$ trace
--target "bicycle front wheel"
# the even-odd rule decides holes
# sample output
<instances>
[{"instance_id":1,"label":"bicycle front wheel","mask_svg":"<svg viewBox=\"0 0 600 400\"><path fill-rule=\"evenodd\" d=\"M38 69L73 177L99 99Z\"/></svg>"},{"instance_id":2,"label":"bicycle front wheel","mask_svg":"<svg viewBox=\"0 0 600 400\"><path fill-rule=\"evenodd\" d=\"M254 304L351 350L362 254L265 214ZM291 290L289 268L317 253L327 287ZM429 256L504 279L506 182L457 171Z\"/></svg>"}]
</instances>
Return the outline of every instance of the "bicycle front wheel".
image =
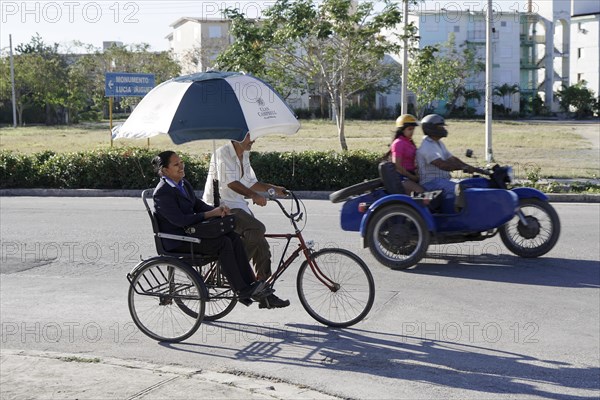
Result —
<instances>
[{"instance_id":1,"label":"bicycle front wheel","mask_svg":"<svg viewBox=\"0 0 600 400\"><path fill-rule=\"evenodd\" d=\"M362 320L368 313L373 305L375 290L372 274L362 259L353 253L343 249L331 248L318 251L311 255L311 263L307 260L302 263L297 276L297 288L300 301L305 309L315 320L332 327L345 327L350 326Z\"/></svg>"},{"instance_id":2,"label":"bicycle front wheel","mask_svg":"<svg viewBox=\"0 0 600 400\"><path fill-rule=\"evenodd\" d=\"M204 317L205 305L205 293L204 284L199 280L196 272L189 267L167 260L155 260L141 266L130 275L130 285L128 297L129 310L135 324L144 334L158 341L173 342L178 342L186 339L196 332Z\"/></svg>"}]
</instances>

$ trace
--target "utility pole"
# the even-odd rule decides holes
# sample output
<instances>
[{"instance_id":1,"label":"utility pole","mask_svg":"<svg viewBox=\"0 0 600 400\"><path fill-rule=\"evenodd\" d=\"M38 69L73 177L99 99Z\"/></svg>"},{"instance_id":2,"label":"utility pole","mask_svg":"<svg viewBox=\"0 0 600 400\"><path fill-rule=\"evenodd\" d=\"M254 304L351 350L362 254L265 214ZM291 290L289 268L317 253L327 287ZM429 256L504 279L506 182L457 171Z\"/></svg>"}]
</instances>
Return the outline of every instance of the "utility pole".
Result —
<instances>
[{"instance_id":1,"label":"utility pole","mask_svg":"<svg viewBox=\"0 0 600 400\"><path fill-rule=\"evenodd\" d=\"M403 0L404 9L403 13L404 25L403 54L402 73L401 103L401 114L408 114L408 99L407 92L408 70L408 8L408 4L409 0Z\"/></svg>"},{"instance_id":2,"label":"utility pole","mask_svg":"<svg viewBox=\"0 0 600 400\"><path fill-rule=\"evenodd\" d=\"M485 96L486 100L485 107L485 153L487 162L493 162L492 139L492 98L493 94L492 90L493 70L493 48L492 21L493 17L492 0L488 0L486 20L486 91Z\"/></svg>"},{"instance_id":3,"label":"utility pole","mask_svg":"<svg viewBox=\"0 0 600 400\"><path fill-rule=\"evenodd\" d=\"M9 34L9 39L10 71L11 75L12 95L12 100L13 122L13 127L15 128L17 127L16 106L15 80L14 77L14 63L13 59L12 40L12 36L13 35Z\"/></svg>"}]
</instances>

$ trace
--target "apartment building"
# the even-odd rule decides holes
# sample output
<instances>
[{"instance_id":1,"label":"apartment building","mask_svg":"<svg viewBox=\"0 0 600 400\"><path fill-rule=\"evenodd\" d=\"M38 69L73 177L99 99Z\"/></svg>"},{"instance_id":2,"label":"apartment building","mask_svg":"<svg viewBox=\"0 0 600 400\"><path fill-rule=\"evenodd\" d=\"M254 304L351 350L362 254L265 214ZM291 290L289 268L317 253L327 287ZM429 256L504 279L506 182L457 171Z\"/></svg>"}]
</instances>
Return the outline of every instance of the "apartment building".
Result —
<instances>
[{"instance_id":1,"label":"apartment building","mask_svg":"<svg viewBox=\"0 0 600 400\"><path fill-rule=\"evenodd\" d=\"M188 17L181 17L170 25L173 30L166 38L169 42L169 47L176 59L181 65L183 74L206 71L213 68L216 57L233 42L233 38L230 33L230 21L225 19L212 19Z\"/></svg>"},{"instance_id":2,"label":"apartment building","mask_svg":"<svg viewBox=\"0 0 600 400\"><path fill-rule=\"evenodd\" d=\"M545 0L535 2L530 0L524 9L494 10L492 28L492 62L493 70L492 87L519 85L519 93L493 98L494 103L501 104L515 112L519 111L521 101L529 102L538 96L543 100L548 110L555 112L561 110L554 94L562 87L585 81L588 88L592 89L596 95L600 94L600 2L596 0ZM455 2L452 7L429 10L412 7L408 18L418 29L418 47L422 49L426 46L447 42L450 36L454 34L456 45L469 45L476 49L481 59L485 61L486 27L486 16L484 11L461 8L460 4L478 4L475 2ZM485 90L484 73L474 73L469 80L467 89L478 89L482 97ZM381 104L391 104L398 96L397 92L389 95L380 94ZM484 106L482 101L471 100L468 105L483 114ZM445 102L441 101L436 105L438 111L443 112ZM394 55L395 60L400 60L399 55ZM485 2L478 3L482 7Z\"/></svg>"},{"instance_id":3,"label":"apartment building","mask_svg":"<svg viewBox=\"0 0 600 400\"><path fill-rule=\"evenodd\" d=\"M418 29L419 41L419 48L447 42L454 35L455 44L469 46L474 49L480 61L485 61L486 49L486 15L481 11L476 11L467 9L461 10L456 9L452 10L439 9L431 11L417 11L409 16L409 21L413 22ZM500 86L505 83L512 85L520 83L520 62L519 51L520 19L518 13L510 11L495 14L494 18L492 38L492 48L493 70L492 87ZM470 100L469 106L475 108L477 113L484 113L485 77L484 71L478 73L474 71L467 83L467 90L476 90L480 93L482 100ZM496 99L496 103L502 103L508 108L515 112L519 112L519 102L517 94ZM437 110L443 110L444 100L437 105Z\"/></svg>"},{"instance_id":4,"label":"apartment building","mask_svg":"<svg viewBox=\"0 0 600 400\"><path fill-rule=\"evenodd\" d=\"M600 2L596 1L584 1L573 1L571 10L570 29L571 54L569 67L570 71L569 82L572 85L584 81L589 89L593 90L596 95L600 95Z\"/></svg>"}]
</instances>

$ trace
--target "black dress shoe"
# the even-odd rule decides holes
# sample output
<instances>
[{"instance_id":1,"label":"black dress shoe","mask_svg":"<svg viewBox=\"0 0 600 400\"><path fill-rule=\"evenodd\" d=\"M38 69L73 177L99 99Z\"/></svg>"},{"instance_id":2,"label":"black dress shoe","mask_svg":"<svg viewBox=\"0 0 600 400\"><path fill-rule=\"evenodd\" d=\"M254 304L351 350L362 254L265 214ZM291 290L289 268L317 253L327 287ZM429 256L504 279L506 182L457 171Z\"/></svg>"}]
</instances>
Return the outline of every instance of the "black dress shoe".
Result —
<instances>
[{"instance_id":1,"label":"black dress shoe","mask_svg":"<svg viewBox=\"0 0 600 400\"><path fill-rule=\"evenodd\" d=\"M249 306L254 302L251 299L247 298L241 299L243 298L239 298L238 301L239 302L244 305L248 307Z\"/></svg>"},{"instance_id":2,"label":"black dress shoe","mask_svg":"<svg viewBox=\"0 0 600 400\"><path fill-rule=\"evenodd\" d=\"M268 285L265 281L255 281L247 288L243 290L238 293L238 299L243 300L247 299L249 300L254 297L261 293L266 289Z\"/></svg>"},{"instance_id":3,"label":"black dress shoe","mask_svg":"<svg viewBox=\"0 0 600 400\"><path fill-rule=\"evenodd\" d=\"M286 307L290 305L290 301L289 300L285 300L278 298L275 294L271 294L259 300L259 309L263 309L265 308L269 309L276 308L282 308Z\"/></svg>"}]
</instances>

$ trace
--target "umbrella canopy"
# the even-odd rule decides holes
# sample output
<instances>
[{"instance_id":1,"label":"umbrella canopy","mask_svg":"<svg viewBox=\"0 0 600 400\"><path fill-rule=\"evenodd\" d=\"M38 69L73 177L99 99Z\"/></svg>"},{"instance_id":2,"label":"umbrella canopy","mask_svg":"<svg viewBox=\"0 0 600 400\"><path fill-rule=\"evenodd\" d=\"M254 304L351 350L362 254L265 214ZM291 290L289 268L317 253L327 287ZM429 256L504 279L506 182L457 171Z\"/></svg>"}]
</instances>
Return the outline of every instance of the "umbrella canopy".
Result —
<instances>
[{"instance_id":1,"label":"umbrella canopy","mask_svg":"<svg viewBox=\"0 0 600 400\"><path fill-rule=\"evenodd\" d=\"M253 139L269 134L294 134L299 130L300 125L294 113L270 85L255 77L235 72L225 72L212 71L174 78L161 84L150 91L140 102L125 122L113 129L113 139L126 138L147 138L162 134L169 134L174 144L180 144L195 140L212 139L226 139L242 141L248 132Z\"/></svg>"}]
</instances>

